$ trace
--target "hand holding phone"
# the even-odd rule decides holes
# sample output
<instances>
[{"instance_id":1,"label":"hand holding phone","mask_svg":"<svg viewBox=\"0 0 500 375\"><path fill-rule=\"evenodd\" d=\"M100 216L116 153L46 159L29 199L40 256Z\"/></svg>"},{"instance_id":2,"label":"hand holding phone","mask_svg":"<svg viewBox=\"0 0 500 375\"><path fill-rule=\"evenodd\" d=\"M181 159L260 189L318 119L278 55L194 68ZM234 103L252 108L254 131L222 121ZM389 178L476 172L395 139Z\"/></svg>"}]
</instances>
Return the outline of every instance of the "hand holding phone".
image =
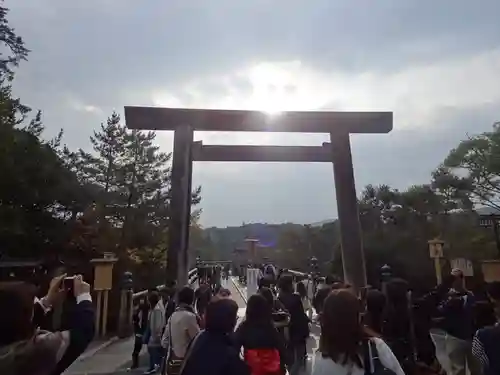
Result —
<instances>
[{"instance_id":1,"label":"hand holding phone","mask_svg":"<svg viewBox=\"0 0 500 375\"><path fill-rule=\"evenodd\" d=\"M68 295L73 296L74 294L74 284L75 276L70 276L72 277L65 277L63 283L63 284L64 289Z\"/></svg>"}]
</instances>

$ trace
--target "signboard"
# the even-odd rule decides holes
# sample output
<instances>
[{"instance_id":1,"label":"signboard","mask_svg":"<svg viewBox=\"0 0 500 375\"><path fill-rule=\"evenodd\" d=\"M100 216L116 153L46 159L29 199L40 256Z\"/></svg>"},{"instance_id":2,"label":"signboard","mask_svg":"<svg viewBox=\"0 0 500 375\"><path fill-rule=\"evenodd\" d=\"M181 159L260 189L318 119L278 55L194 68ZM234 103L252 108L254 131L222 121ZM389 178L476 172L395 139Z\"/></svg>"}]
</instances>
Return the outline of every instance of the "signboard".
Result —
<instances>
[{"instance_id":1,"label":"signboard","mask_svg":"<svg viewBox=\"0 0 500 375\"><path fill-rule=\"evenodd\" d=\"M484 277L484 281L488 283L496 281L500 281L500 262L498 261L492 260L494 261L484 261L482 264L482 270Z\"/></svg>"},{"instance_id":2,"label":"signboard","mask_svg":"<svg viewBox=\"0 0 500 375\"><path fill-rule=\"evenodd\" d=\"M458 258L456 259L451 260L451 267L454 268L460 269L466 277L471 277L474 275L473 262L464 258Z\"/></svg>"},{"instance_id":3,"label":"signboard","mask_svg":"<svg viewBox=\"0 0 500 375\"><path fill-rule=\"evenodd\" d=\"M443 253L443 243L439 241L429 241L429 254L430 258L443 258L444 254Z\"/></svg>"}]
</instances>

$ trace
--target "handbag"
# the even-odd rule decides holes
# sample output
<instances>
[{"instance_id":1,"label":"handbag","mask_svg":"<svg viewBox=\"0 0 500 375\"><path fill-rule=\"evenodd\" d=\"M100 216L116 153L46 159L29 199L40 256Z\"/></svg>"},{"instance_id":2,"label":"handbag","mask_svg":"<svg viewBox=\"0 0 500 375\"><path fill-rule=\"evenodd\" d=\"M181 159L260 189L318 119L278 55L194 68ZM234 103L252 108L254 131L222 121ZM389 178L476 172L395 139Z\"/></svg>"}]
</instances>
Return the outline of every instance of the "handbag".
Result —
<instances>
[{"instance_id":1,"label":"handbag","mask_svg":"<svg viewBox=\"0 0 500 375\"><path fill-rule=\"evenodd\" d=\"M182 375L185 365L187 361L191 355L194 347L197 340L201 335L203 333L199 332L191 341L187 349L186 354L183 360L180 368L179 375Z\"/></svg>"},{"instance_id":2,"label":"handbag","mask_svg":"<svg viewBox=\"0 0 500 375\"><path fill-rule=\"evenodd\" d=\"M183 358L177 358L174 353L172 343L171 324L171 320L169 320L168 328L169 330L169 347L166 364L166 374L169 375L179 375L181 371L181 369L183 362Z\"/></svg>"},{"instance_id":3,"label":"handbag","mask_svg":"<svg viewBox=\"0 0 500 375\"><path fill-rule=\"evenodd\" d=\"M380 360L377 348L375 344L372 340L369 339L364 341L363 345L364 353L364 365L365 375L395 375L396 373L392 370L385 367ZM373 363L373 368L371 367Z\"/></svg>"}]
</instances>

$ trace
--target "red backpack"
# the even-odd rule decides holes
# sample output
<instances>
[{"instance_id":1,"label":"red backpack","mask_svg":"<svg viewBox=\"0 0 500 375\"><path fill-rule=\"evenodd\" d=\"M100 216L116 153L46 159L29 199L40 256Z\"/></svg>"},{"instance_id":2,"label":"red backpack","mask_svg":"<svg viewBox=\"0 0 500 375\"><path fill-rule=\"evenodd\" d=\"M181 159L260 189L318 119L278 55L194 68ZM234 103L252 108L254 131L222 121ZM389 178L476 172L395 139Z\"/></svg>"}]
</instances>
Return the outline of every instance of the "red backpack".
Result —
<instances>
[{"instance_id":1,"label":"red backpack","mask_svg":"<svg viewBox=\"0 0 500 375\"><path fill-rule=\"evenodd\" d=\"M280 357L279 351L276 349L252 349L244 351L244 357L245 361L250 368L252 375L276 375L281 374Z\"/></svg>"}]
</instances>

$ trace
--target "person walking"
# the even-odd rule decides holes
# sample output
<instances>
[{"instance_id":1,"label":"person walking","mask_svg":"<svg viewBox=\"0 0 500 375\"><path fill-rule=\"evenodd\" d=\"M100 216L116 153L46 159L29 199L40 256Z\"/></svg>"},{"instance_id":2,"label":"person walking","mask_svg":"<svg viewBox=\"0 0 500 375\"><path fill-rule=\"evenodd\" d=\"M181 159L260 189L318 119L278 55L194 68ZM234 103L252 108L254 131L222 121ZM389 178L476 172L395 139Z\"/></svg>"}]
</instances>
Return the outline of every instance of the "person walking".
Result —
<instances>
[{"instance_id":1,"label":"person walking","mask_svg":"<svg viewBox=\"0 0 500 375\"><path fill-rule=\"evenodd\" d=\"M387 374L391 372L395 375L404 375L403 369L387 344L365 327L361 321L362 305L358 298L350 290L340 289L331 292L324 301L321 317L321 331L318 350L314 355L312 361L311 375L359 375L379 373Z\"/></svg>"},{"instance_id":2,"label":"person walking","mask_svg":"<svg viewBox=\"0 0 500 375\"><path fill-rule=\"evenodd\" d=\"M477 375L481 373L477 362L472 353L472 341L475 331L475 318L474 314L475 298L473 294L466 289L464 276L462 271L458 269L453 269L451 273L449 282L451 287L439 305L438 310L442 317L440 324L442 340L437 333L430 334L436 346L436 355L443 368L452 375L465 375L468 367L471 375Z\"/></svg>"},{"instance_id":3,"label":"person walking","mask_svg":"<svg viewBox=\"0 0 500 375\"><path fill-rule=\"evenodd\" d=\"M298 374L305 365L307 356L306 343L310 333L309 328L309 320L305 312L299 295L294 293L293 280L292 275L284 273L280 278L278 282L279 293L278 294L278 299L283 305L290 315L290 322L287 328L288 333L287 352L287 357L290 364L289 372L292 375Z\"/></svg>"},{"instance_id":4,"label":"person walking","mask_svg":"<svg viewBox=\"0 0 500 375\"><path fill-rule=\"evenodd\" d=\"M312 309L311 301L309 300L307 288L305 284L301 281L296 284L296 291L297 293L300 297L303 307L304 310L310 320L310 312Z\"/></svg>"},{"instance_id":5,"label":"person walking","mask_svg":"<svg viewBox=\"0 0 500 375\"><path fill-rule=\"evenodd\" d=\"M259 294L254 294L248 301L246 311L245 319L238 327L234 335L234 340L236 348L239 352L243 347L243 352L244 360L250 368L252 375L279 375L285 373L287 364L285 342L284 338L279 333L274 325L271 306L265 298Z\"/></svg>"},{"instance_id":6,"label":"person walking","mask_svg":"<svg viewBox=\"0 0 500 375\"><path fill-rule=\"evenodd\" d=\"M237 319L238 305L232 299L224 298L212 302L207 306L206 313L206 327L204 331L200 332L192 342L187 352L180 370L180 375L250 375L250 370L243 360L241 359L238 351L235 347L231 335L237 323Z\"/></svg>"},{"instance_id":7,"label":"person walking","mask_svg":"<svg viewBox=\"0 0 500 375\"><path fill-rule=\"evenodd\" d=\"M194 292L192 288L185 286L177 293L178 305L175 311L170 318L165 328L161 342L163 348L167 348L166 363L165 367L167 375L178 375L180 365L184 359L188 346L193 339L200 331L199 321L193 307L194 301Z\"/></svg>"},{"instance_id":8,"label":"person walking","mask_svg":"<svg viewBox=\"0 0 500 375\"><path fill-rule=\"evenodd\" d=\"M162 335L165 324L165 311L163 303L159 293L157 292L151 292L148 297L150 312L149 310L148 325L147 330L149 334L145 338L150 359L150 365L148 370L143 374L148 375L153 374L159 371L163 356L163 350L161 344Z\"/></svg>"},{"instance_id":9,"label":"person walking","mask_svg":"<svg viewBox=\"0 0 500 375\"><path fill-rule=\"evenodd\" d=\"M212 290L209 284L203 281L202 281L198 288L196 289L195 294L195 299L196 311L201 318L204 314L205 310L209 303L212 297Z\"/></svg>"},{"instance_id":10,"label":"person walking","mask_svg":"<svg viewBox=\"0 0 500 375\"><path fill-rule=\"evenodd\" d=\"M132 364L130 370L135 369L139 367L139 355L141 351L142 347L144 343L144 336L148 322L149 309L148 304L145 299L141 299L138 304L134 309L132 318L134 331L134 345L132 355Z\"/></svg>"}]
</instances>

